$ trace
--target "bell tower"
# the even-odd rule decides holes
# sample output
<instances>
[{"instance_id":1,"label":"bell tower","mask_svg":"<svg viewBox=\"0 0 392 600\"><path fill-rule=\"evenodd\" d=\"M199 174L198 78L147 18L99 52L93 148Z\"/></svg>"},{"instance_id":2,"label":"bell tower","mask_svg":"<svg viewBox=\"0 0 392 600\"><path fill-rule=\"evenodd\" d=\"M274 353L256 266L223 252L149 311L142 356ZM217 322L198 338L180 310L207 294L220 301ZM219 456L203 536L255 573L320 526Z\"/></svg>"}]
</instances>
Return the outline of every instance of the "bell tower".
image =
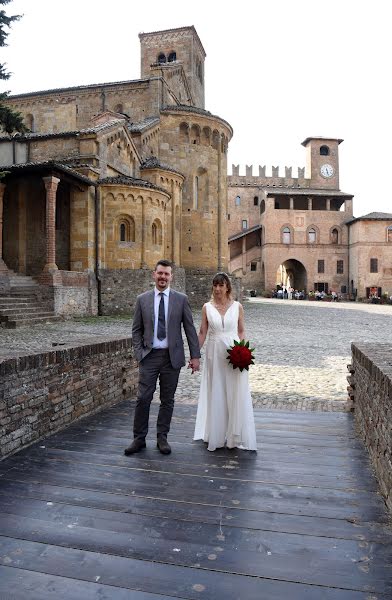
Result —
<instances>
[{"instance_id":1,"label":"bell tower","mask_svg":"<svg viewBox=\"0 0 392 600\"><path fill-rule=\"evenodd\" d=\"M181 65L184 71L189 91L189 96L184 103L204 109L205 103L204 80L204 66L206 54L194 26L180 28L148 33L140 33L139 37L141 45L141 78L149 78L151 74L151 65L161 65L166 68Z\"/></svg>"},{"instance_id":2,"label":"bell tower","mask_svg":"<svg viewBox=\"0 0 392 600\"><path fill-rule=\"evenodd\" d=\"M339 157L338 146L344 140L332 138L315 137L306 139L301 143L306 149L306 157L305 178L312 180L312 187L315 188L339 190Z\"/></svg>"}]
</instances>

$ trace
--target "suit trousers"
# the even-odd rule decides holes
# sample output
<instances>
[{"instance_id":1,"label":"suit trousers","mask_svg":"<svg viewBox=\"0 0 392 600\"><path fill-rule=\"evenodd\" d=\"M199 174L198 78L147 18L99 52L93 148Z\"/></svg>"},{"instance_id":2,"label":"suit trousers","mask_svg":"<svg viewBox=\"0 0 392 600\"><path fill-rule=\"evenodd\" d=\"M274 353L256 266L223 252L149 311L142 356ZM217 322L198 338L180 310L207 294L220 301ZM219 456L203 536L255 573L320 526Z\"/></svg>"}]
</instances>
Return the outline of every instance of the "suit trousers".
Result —
<instances>
[{"instance_id":1,"label":"suit trousers","mask_svg":"<svg viewBox=\"0 0 392 600\"><path fill-rule=\"evenodd\" d=\"M174 405L174 397L179 378L180 368L174 369L171 363L168 349L153 349L139 364L139 378L137 400L135 411L133 429L134 439L140 439L144 440L148 432L150 406L156 387L157 382L159 377L160 391L160 405L157 422L157 436L162 435L166 437L169 432Z\"/></svg>"}]
</instances>

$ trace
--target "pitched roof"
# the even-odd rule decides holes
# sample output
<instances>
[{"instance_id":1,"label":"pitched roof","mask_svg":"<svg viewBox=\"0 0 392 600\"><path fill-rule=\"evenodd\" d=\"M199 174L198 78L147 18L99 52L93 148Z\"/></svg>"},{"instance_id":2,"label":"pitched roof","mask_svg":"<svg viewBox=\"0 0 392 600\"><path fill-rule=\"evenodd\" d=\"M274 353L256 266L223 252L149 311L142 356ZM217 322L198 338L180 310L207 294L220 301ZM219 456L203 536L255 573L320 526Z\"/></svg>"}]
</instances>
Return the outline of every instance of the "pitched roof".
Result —
<instances>
[{"instance_id":1,"label":"pitched roof","mask_svg":"<svg viewBox=\"0 0 392 600\"><path fill-rule=\"evenodd\" d=\"M112 176L106 177L99 179L97 183L101 185L125 185L133 187L140 187L147 188L163 192L170 196L170 193L165 189L145 180L123 175Z\"/></svg>"},{"instance_id":2,"label":"pitched roof","mask_svg":"<svg viewBox=\"0 0 392 600\"><path fill-rule=\"evenodd\" d=\"M365 215L358 217L354 217L348 221L347 220L347 224L351 224L357 221L363 220L362 221L368 220L371 221L384 220L388 220L392 221L392 213L376 212L372 212Z\"/></svg>"},{"instance_id":3,"label":"pitched roof","mask_svg":"<svg viewBox=\"0 0 392 600\"><path fill-rule=\"evenodd\" d=\"M45 170L55 170L64 173L81 182L87 185L96 186L96 182L79 173L74 169L63 163L52 160L38 162L17 164L6 166L1 166L1 172L7 172L14 173Z\"/></svg>"},{"instance_id":4,"label":"pitched roof","mask_svg":"<svg viewBox=\"0 0 392 600\"><path fill-rule=\"evenodd\" d=\"M157 157L153 156L151 156L143 162L140 168L143 169L160 169L172 172L179 174L183 176L183 174L178 171L171 166L165 163L162 163Z\"/></svg>"},{"instance_id":5,"label":"pitched roof","mask_svg":"<svg viewBox=\"0 0 392 600\"><path fill-rule=\"evenodd\" d=\"M157 117L148 117L142 121L134 123L130 123L128 124L128 128L131 133L140 133L145 130L160 123L160 119Z\"/></svg>"},{"instance_id":6,"label":"pitched roof","mask_svg":"<svg viewBox=\"0 0 392 600\"><path fill-rule=\"evenodd\" d=\"M16 141L21 141L35 139L64 138L62 137L75 137L82 135L93 133L98 133L114 126L125 122L125 119L118 118L120 119L115 119L105 122L93 127L77 130L65 131L53 133L38 133L33 132L22 134L18 134L11 139ZM0 136L0 141L10 141L10 136Z\"/></svg>"},{"instance_id":7,"label":"pitched roof","mask_svg":"<svg viewBox=\"0 0 392 600\"><path fill-rule=\"evenodd\" d=\"M261 225L256 225L240 232L229 237L228 240L230 242L243 237L249 234L259 230L261 229Z\"/></svg>"}]
</instances>

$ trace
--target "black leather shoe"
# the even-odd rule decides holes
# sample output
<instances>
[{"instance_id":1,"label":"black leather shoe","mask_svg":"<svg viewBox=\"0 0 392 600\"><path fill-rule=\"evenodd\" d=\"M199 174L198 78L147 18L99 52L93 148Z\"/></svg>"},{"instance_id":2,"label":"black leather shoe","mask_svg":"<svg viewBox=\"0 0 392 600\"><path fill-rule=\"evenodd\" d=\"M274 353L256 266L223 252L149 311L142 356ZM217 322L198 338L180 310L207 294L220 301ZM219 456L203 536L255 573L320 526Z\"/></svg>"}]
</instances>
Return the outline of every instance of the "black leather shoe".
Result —
<instances>
[{"instance_id":1,"label":"black leather shoe","mask_svg":"<svg viewBox=\"0 0 392 600\"><path fill-rule=\"evenodd\" d=\"M145 440L141 439L134 439L131 445L124 450L124 453L126 456L131 455L140 451L145 448L146 448L146 445Z\"/></svg>"},{"instance_id":2,"label":"black leather shoe","mask_svg":"<svg viewBox=\"0 0 392 600\"><path fill-rule=\"evenodd\" d=\"M171 453L171 448L168 442L167 441L166 437L160 435L157 439L157 446L160 452L167 455Z\"/></svg>"}]
</instances>

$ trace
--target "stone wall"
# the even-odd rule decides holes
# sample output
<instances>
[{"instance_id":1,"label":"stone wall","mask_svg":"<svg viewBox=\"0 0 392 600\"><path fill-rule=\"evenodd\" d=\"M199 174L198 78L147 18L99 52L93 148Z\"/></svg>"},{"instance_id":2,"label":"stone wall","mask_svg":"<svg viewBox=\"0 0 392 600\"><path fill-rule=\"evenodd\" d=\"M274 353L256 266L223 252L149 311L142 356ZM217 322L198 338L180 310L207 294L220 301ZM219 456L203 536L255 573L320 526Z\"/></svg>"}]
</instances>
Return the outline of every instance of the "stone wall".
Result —
<instances>
[{"instance_id":1,"label":"stone wall","mask_svg":"<svg viewBox=\"0 0 392 600\"><path fill-rule=\"evenodd\" d=\"M59 346L48 352L9 358L0 362L0 456L5 457L40 439L61 429L78 419L120 401L125 398L133 396L137 381L137 363L132 358L130 338L115 339L100 338L95 343L64 347Z\"/></svg>"},{"instance_id":2,"label":"stone wall","mask_svg":"<svg viewBox=\"0 0 392 600\"><path fill-rule=\"evenodd\" d=\"M186 269L186 292L189 298L190 304L195 310L201 310L204 303L210 300L212 287L212 280L217 271L202 269ZM232 283L234 299L241 301L242 295L241 280L230 274L230 279Z\"/></svg>"},{"instance_id":3,"label":"stone wall","mask_svg":"<svg viewBox=\"0 0 392 600\"><path fill-rule=\"evenodd\" d=\"M351 385L349 390L353 405L356 427L367 448L383 495L389 510L392 510L392 436L391 432L392 414L392 347L387 344L367 344L352 344L352 364L349 369L351 374L348 378Z\"/></svg>"},{"instance_id":4,"label":"stone wall","mask_svg":"<svg viewBox=\"0 0 392 600\"><path fill-rule=\"evenodd\" d=\"M139 270L125 269L118 270L112 269L102 269L99 274L101 289L101 314L105 315L122 314L133 314L137 295L153 288L154 284L151 269L137 269ZM174 275L172 283L172 288L185 293L185 270L177 266L174 270Z\"/></svg>"}]
</instances>

